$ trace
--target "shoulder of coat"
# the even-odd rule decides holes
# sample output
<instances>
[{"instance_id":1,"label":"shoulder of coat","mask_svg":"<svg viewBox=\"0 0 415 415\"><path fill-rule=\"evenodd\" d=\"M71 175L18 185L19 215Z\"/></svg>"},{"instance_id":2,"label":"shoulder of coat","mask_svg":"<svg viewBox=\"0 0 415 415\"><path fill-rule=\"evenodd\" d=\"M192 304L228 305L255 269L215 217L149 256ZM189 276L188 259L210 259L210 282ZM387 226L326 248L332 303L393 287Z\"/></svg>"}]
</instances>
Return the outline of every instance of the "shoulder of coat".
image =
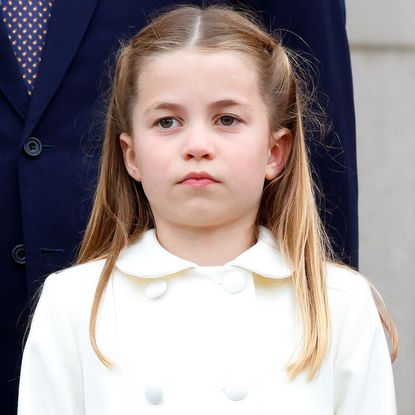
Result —
<instances>
[{"instance_id":1,"label":"shoulder of coat","mask_svg":"<svg viewBox=\"0 0 415 415\"><path fill-rule=\"evenodd\" d=\"M95 288L103 269L106 260L104 259L90 261L82 264L77 264L59 271L52 274L46 279L46 283L53 284L58 284L65 289L78 288L86 288L89 286Z\"/></svg>"},{"instance_id":2,"label":"shoulder of coat","mask_svg":"<svg viewBox=\"0 0 415 415\"><path fill-rule=\"evenodd\" d=\"M347 296L360 297L367 297L372 295L371 292L370 284L367 278L359 272L347 266L341 264L329 263L326 268L326 282L329 296L331 292L341 293Z\"/></svg>"}]
</instances>

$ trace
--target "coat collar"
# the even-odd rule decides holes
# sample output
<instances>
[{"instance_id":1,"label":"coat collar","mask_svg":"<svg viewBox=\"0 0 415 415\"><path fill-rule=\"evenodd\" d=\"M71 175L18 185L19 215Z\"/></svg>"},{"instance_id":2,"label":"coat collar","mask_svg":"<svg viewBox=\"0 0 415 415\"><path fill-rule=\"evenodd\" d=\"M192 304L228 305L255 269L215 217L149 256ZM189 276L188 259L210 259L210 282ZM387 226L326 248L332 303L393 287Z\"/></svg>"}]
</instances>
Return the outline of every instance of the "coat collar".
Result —
<instances>
[{"instance_id":1,"label":"coat collar","mask_svg":"<svg viewBox=\"0 0 415 415\"><path fill-rule=\"evenodd\" d=\"M126 248L121 252L115 265L118 270L129 275L145 278L157 278L173 274L185 270L199 267L198 265L174 255L163 248L158 241L156 235L155 230L152 229L145 232L139 240ZM227 267L236 267L245 269L265 277L276 279L291 277L292 271L284 259L277 246L277 242L271 232L266 227L259 226L259 235L257 243L233 260L224 265Z\"/></svg>"}]
</instances>

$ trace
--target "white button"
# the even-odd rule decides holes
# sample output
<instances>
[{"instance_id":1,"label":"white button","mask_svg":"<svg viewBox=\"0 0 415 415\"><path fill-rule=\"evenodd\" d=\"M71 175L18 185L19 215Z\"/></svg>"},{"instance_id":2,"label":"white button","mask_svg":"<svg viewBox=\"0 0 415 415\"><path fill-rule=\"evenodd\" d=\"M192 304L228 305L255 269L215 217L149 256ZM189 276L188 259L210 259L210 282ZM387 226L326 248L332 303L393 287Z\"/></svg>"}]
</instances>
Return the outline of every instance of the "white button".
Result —
<instances>
[{"instance_id":1,"label":"white button","mask_svg":"<svg viewBox=\"0 0 415 415\"><path fill-rule=\"evenodd\" d=\"M229 272L224 278L223 283L223 288L228 292L233 294L241 292L245 287L246 285L246 279L244 275L240 272L234 271L233 272Z\"/></svg>"},{"instance_id":2,"label":"white button","mask_svg":"<svg viewBox=\"0 0 415 415\"><path fill-rule=\"evenodd\" d=\"M242 400L246 397L248 393L246 389L242 387L231 387L223 390L228 399L232 400L233 401L238 401Z\"/></svg>"},{"instance_id":3,"label":"white button","mask_svg":"<svg viewBox=\"0 0 415 415\"><path fill-rule=\"evenodd\" d=\"M145 395L148 401L153 404L159 404L162 402L163 398L163 392L161 388L157 385L151 384L145 386Z\"/></svg>"},{"instance_id":4,"label":"white button","mask_svg":"<svg viewBox=\"0 0 415 415\"><path fill-rule=\"evenodd\" d=\"M156 281L149 284L146 289L145 291L145 295L149 298L153 299L162 296L165 292L167 288L167 282L163 280L159 280L161 281Z\"/></svg>"}]
</instances>

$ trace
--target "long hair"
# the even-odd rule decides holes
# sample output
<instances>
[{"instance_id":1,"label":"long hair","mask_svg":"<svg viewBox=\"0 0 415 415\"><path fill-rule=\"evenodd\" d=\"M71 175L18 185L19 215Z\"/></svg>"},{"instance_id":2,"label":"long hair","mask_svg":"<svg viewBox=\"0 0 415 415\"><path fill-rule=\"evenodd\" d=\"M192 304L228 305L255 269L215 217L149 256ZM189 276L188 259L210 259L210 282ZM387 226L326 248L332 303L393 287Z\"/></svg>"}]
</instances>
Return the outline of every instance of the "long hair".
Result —
<instances>
[{"instance_id":1,"label":"long hair","mask_svg":"<svg viewBox=\"0 0 415 415\"><path fill-rule=\"evenodd\" d=\"M194 6L181 6L160 15L119 50L106 119L106 125L99 179L93 208L79 254L78 263L105 258L105 263L96 291L92 306L89 331L91 344L96 354L108 368L113 364L99 349L96 338L97 315L102 297L112 273L117 258L121 250L141 237L146 230L154 227L154 221L149 203L140 184L130 177L125 168L119 137L122 132L132 135L132 113L138 91L137 82L142 67L148 57L185 48L206 52L225 51L237 51L253 62L258 71L260 92L269 109L269 119L271 130L287 127L293 135L292 149L284 171L275 180L265 183L260 207L257 218L257 225L263 225L270 229L278 241L282 254L293 270L292 281L298 302L303 324L303 337L298 356L287 367L288 374L292 377L307 369L311 378L317 372L325 355L330 337L330 327L327 291L325 281L325 267L327 260L332 259L331 250L317 211L305 141L304 114L308 105L295 57L249 13L234 10L228 7L215 5L202 8ZM382 321L387 322L387 313L383 312ZM388 327L393 331L393 324Z\"/></svg>"}]
</instances>

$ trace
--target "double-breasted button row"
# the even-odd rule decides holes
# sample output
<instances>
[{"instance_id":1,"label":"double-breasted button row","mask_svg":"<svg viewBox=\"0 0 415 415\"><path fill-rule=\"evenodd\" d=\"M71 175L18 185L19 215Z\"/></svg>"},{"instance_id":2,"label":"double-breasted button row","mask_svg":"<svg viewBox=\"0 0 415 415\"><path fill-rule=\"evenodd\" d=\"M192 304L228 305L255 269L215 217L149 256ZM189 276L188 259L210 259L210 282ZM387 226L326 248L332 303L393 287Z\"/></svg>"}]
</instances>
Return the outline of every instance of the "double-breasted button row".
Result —
<instances>
[{"instance_id":1,"label":"double-breasted button row","mask_svg":"<svg viewBox=\"0 0 415 415\"><path fill-rule=\"evenodd\" d=\"M164 395L162 388L159 386L154 384L150 384L145 386L144 393L148 401L152 404L156 405L162 403ZM225 395L229 400L236 401L240 401L244 399L248 394L248 392L245 388L237 386L226 388L222 389Z\"/></svg>"},{"instance_id":2,"label":"double-breasted button row","mask_svg":"<svg viewBox=\"0 0 415 415\"><path fill-rule=\"evenodd\" d=\"M223 289L229 293L234 294L238 293L244 290L247 284L246 276L241 272L235 271L231 271L224 276L222 284ZM166 280L158 280L150 283L147 287L144 294L149 298L154 299L160 297L167 291L168 286Z\"/></svg>"},{"instance_id":3,"label":"double-breasted button row","mask_svg":"<svg viewBox=\"0 0 415 415\"><path fill-rule=\"evenodd\" d=\"M220 283L225 291L231 294L236 294L244 290L247 285L247 279L245 274L241 271L235 271L228 271ZM148 284L145 290L145 295L150 299L156 299L162 297L166 292L168 288L168 284L165 280L161 279L152 282ZM145 396L149 403L155 405L162 404L164 397L163 389L158 385L154 384L149 384L145 386L144 392ZM222 389L225 397L232 401L241 401L248 395L248 391L243 387L236 385L235 386L227 387Z\"/></svg>"},{"instance_id":4,"label":"double-breasted button row","mask_svg":"<svg viewBox=\"0 0 415 415\"><path fill-rule=\"evenodd\" d=\"M41 142L38 138L34 137L30 137L26 142L24 145L23 149L26 155L32 158L37 157L41 154L43 147Z\"/></svg>"}]
</instances>

